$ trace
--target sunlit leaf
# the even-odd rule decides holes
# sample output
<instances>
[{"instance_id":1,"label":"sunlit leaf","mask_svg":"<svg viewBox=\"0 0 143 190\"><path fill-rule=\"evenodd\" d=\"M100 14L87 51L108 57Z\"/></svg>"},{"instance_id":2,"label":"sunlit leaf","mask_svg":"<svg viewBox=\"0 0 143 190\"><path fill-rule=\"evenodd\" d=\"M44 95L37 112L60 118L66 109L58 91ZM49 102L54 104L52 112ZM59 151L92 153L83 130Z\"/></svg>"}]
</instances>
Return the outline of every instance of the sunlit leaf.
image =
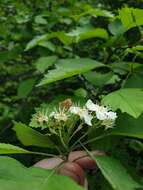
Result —
<instances>
[{"instance_id":1,"label":"sunlit leaf","mask_svg":"<svg viewBox=\"0 0 143 190\"><path fill-rule=\"evenodd\" d=\"M143 10L141 9L133 8L125 7L120 10L119 11L119 17L121 20L123 24L126 29L127 30L131 29L130 28L143 25Z\"/></svg>"},{"instance_id":2,"label":"sunlit leaf","mask_svg":"<svg viewBox=\"0 0 143 190\"><path fill-rule=\"evenodd\" d=\"M40 82L38 86L39 86L51 83L57 81L67 78L71 77L78 74L84 73L95 68L97 68L102 66L104 65L94 60L87 58L78 58L76 59L65 59L59 60L57 64L56 63L56 68L54 70L50 70L48 74L45 75L44 79Z\"/></svg>"},{"instance_id":3,"label":"sunlit leaf","mask_svg":"<svg viewBox=\"0 0 143 190\"><path fill-rule=\"evenodd\" d=\"M0 154L8 154L23 153L29 153L31 152L20 147L9 144L4 143L0 143Z\"/></svg>"},{"instance_id":4,"label":"sunlit leaf","mask_svg":"<svg viewBox=\"0 0 143 190\"><path fill-rule=\"evenodd\" d=\"M121 89L111 93L107 95L102 99L102 103L109 106L114 110L120 109L123 112L125 112L136 118L140 116L143 111L143 103L142 105L143 99L143 90L141 89L133 88L135 89L129 88L124 88L126 89Z\"/></svg>"}]
</instances>

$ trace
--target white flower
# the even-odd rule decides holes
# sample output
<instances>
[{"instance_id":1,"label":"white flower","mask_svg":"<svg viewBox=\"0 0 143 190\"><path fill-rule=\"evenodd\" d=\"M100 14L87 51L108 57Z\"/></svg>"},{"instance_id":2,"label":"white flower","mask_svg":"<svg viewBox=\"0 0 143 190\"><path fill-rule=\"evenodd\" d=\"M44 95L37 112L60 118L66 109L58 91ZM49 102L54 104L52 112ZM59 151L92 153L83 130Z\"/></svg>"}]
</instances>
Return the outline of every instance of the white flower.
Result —
<instances>
[{"instance_id":1,"label":"white flower","mask_svg":"<svg viewBox=\"0 0 143 190\"><path fill-rule=\"evenodd\" d=\"M92 123L91 122L93 118L93 116L89 114L87 109L78 107L79 106L71 106L69 110L70 112L77 115L82 119L84 119L85 123L90 126L92 126Z\"/></svg>"},{"instance_id":2,"label":"white flower","mask_svg":"<svg viewBox=\"0 0 143 190\"><path fill-rule=\"evenodd\" d=\"M107 119L107 115L108 109L107 108L103 106L99 106L98 104L94 104L91 100L88 100L86 104L87 109L91 111L96 112L96 115L97 119L102 120L103 120Z\"/></svg>"},{"instance_id":3,"label":"white flower","mask_svg":"<svg viewBox=\"0 0 143 190\"><path fill-rule=\"evenodd\" d=\"M108 115L108 111L107 108L103 106L99 106L98 110L96 111L96 115L97 119L102 120L106 120L108 118L107 113Z\"/></svg>"},{"instance_id":4,"label":"white flower","mask_svg":"<svg viewBox=\"0 0 143 190\"><path fill-rule=\"evenodd\" d=\"M89 99L86 103L86 108L90 111L97 111L99 107L99 105L95 104Z\"/></svg>"},{"instance_id":5,"label":"white flower","mask_svg":"<svg viewBox=\"0 0 143 190\"><path fill-rule=\"evenodd\" d=\"M51 111L50 117L52 117L58 121L67 121L68 117L64 110L59 110L59 113L58 111L52 112Z\"/></svg>"},{"instance_id":6,"label":"white flower","mask_svg":"<svg viewBox=\"0 0 143 190\"><path fill-rule=\"evenodd\" d=\"M88 110L96 113L97 120L98 119L102 121L101 125L105 126L105 129L112 128L114 126L116 118L117 118L117 116L116 112L109 111L107 107L98 105L99 104L95 104L90 100L88 100L86 104L86 106Z\"/></svg>"},{"instance_id":7,"label":"white flower","mask_svg":"<svg viewBox=\"0 0 143 190\"><path fill-rule=\"evenodd\" d=\"M96 113L96 115L97 119L102 120L108 120L106 119L114 120L118 117L117 116L115 112L108 111L108 108L104 106L101 106L97 104L95 104L90 100L88 100L86 104L87 109Z\"/></svg>"},{"instance_id":8,"label":"white flower","mask_svg":"<svg viewBox=\"0 0 143 190\"><path fill-rule=\"evenodd\" d=\"M112 120L116 120L117 116L116 112L109 111L107 114L108 118L108 119Z\"/></svg>"}]
</instances>

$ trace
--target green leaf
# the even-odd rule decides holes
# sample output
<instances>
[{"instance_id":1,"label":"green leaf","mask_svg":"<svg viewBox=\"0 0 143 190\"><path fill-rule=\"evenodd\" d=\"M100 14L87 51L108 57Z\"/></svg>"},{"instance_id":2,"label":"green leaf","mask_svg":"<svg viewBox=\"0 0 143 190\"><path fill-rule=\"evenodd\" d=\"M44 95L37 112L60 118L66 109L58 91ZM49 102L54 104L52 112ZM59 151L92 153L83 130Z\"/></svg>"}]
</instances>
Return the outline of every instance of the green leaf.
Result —
<instances>
[{"instance_id":1,"label":"green leaf","mask_svg":"<svg viewBox=\"0 0 143 190\"><path fill-rule=\"evenodd\" d=\"M7 154L22 153L30 153L30 151L24 149L17 146L16 146L9 144L4 143L0 143L0 154Z\"/></svg>"},{"instance_id":2,"label":"green leaf","mask_svg":"<svg viewBox=\"0 0 143 190\"><path fill-rule=\"evenodd\" d=\"M44 15L37 15L35 18L35 23L39 24L46 25L48 24L47 20L42 16Z\"/></svg>"},{"instance_id":3,"label":"green leaf","mask_svg":"<svg viewBox=\"0 0 143 190\"><path fill-rule=\"evenodd\" d=\"M19 85L17 94L18 98L26 98L31 91L35 83L35 79L28 79L23 81L19 84Z\"/></svg>"},{"instance_id":4,"label":"green leaf","mask_svg":"<svg viewBox=\"0 0 143 190\"><path fill-rule=\"evenodd\" d=\"M129 88L124 88L126 89L121 89L111 93L107 95L102 99L102 103L109 106L114 110L120 109L123 112L125 112L134 117L137 118L140 116L143 111L143 93L142 89L133 88L135 89Z\"/></svg>"},{"instance_id":5,"label":"green leaf","mask_svg":"<svg viewBox=\"0 0 143 190\"><path fill-rule=\"evenodd\" d=\"M119 161L114 158L106 156L99 156L94 158L99 168L104 176L108 181L110 183L114 190L134 190L138 188L139 188L143 187L133 179L130 175L126 169Z\"/></svg>"},{"instance_id":6,"label":"green leaf","mask_svg":"<svg viewBox=\"0 0 143 190\"><path fill-rule=\"evenodd\" d=\"M57 58L57 56L48 56L46 57L41 57L36 61L35 66L36 64L36 69L42 73L44 73L46 69L47 69L56 62Z\"/></svg>"},{"instance_id":7,"label":"green leaf","mask_svg":"<svg viewBox=\"0 0 143 190\"><path fill-rule=\"evenodd\" d=\"M0 179L0 188L3 190L20 190L18 189L24 190L28 190L32 189L37 190L63 190L63 186L66 190L72 190L74 189L79 190L83 190L83 188L76 184L74 181L67 177L54 174L53 171L50 170L33 167L29 168L24 167L23 165L14 159L13 159L9 157L0 157L0 174L1 172Z\"/></svg>"},{"instance_id":8,"label":"green leaf","mask_svg":"<svg viewBox=\"0 0 143 190\"><path fill-rule=\"evenodd\" d=\"M109 30L112 34L117 36L122 35L125 31L125 29L122 24L120 20L118 19L115 20L108 25Z\"/></svg>"},{"instance_id":9,"label":"green leaf","mask_svg":"<svg viewBox=\"0 0 143 190\"><path fill-rule=\"evenodd\" d=\"M48 41L41 41L43 42L39 42L39 46L45 47L46 48L53 52L57 51L56 50L56 47L52 42Z\"/></svg>"},{"instance_id":10,"label":"green leaf","mask_svg":"<svg viewBox=\"0 0 143 190\"><path fill-rule=\"evenodd\" d=\"M143 10L141 9L133 8L125 7L120 10L119 11L119 17L121 20L121 21L126 29L127 30L131 29L130 28L143 25Z\"/></svg>"},{"instance_id":11,"label":"green leaf","mask_svg":"<svg viewBox=\"0 0 143 190\"><path fill-rule=\"evenodd\" d=\"M85 98L87 97L87 91L85 89L81 88L78 89L74 91L74 95L78 97Z\"/></svg>"},{"instance_id":12,"label":"green leaf","mask_svg":"<svg viewBox=\"0 0 143 190\"><path fill-rule=\"evenodd\" d=\"M61 41L64 45L69 45L73 43L76 43L82 40L89 39L95 37L101 38L104 39L108 39L108 33L105 29L101 28L95 28L97 29L91 28L87 28L89 27L80 28L80 27L76 29L78 30L74 30L73 32L67 33L63 31L54 32L46 34L39 36L36 37L29 42L26 47L26 51L32 48L33 48L38 45L44 46L43 44L51 39L56 38Z\"/></svg>"},{"instance_id":13,"label":"green leaf","mask_svg":"<svg viewBox=\"0 0 143 190\"><path fill-rule=\"evenodd\" d=\"M50 70L48 74L45 75L44 79L40 82L38 86L39 86L51 83L67 78L71 77L78 74L84 73L95 68L97 68L102 66L104 65L94 60L87 58L78 58L76 59L63 59L59 60L57 64L56 63L56 68L54 70Z\"/></svg>"},{"instance_id":14,"label":"green leaf","mask_svg":"<svg viewBox=\"0 0 143 190\"><path fill-rule=\"evenodd\" d=\"M94 85L98 87L102 87L108 84L112 84L118 81L119 79L116 74L115 76L113 72L104 73L100 73L93 71L90 72L86 73L85 72L84 76L86 79L87 80Z\"/></svg>"},{"instance_id":15,"label":"green leaf","mask_svg":"<svg viewBox=\"0 0 143 190\"><path fill-rule=\"evenodd\" d=\"M72 14L72 18L76 19L74 20L77 21L82 17L89 15L93 16L94 17L100 17L98 16L102 17L113 18L114 15L110 12L106 10L104 10L97 8L93 8L92 6L88 5L85 7L84 8L85 11L80 14L76 15L73 16Z\"/></svg>"},{"instance_id":16,"label":"green leaf","mask_svg":"<svg viewBox=\"0 0 143 190\"><path fill-rule=\"evenodd\" d=\"M75 42L77 43L83 40L89 39L92 38L97 38L108 39L108 34L106 30L102 28L95 28L87 26L85 28L85 26L83 27L78 27L74 30L72 32L68 33L68 35L73 37L75 38Z\"/></svg>"},{"instance_id":17,"label":"green leaf","mask_svg":"<svg viewBox=\"0 0 143 190\"><path fill-rule=\"evenodd\" d=\"M92 38L97 38L108 39L108 34L106 30L101 28L95 28L97 29L92 29L83 33L80 34L78 40L78 42L84 40Z\"/></svg>"},{"instance_id":18,"label":"green leaf","mask_svg":"<svg viewBox=\"0 0 143 190\"><path fill-rule=\"evenodd\" d=\"M143 139L143 130L142 126L143 120L143 114L139 117L136 119L127 114L121 114L117 120L116 124L117 126L110 132L108 133L111 135L117 135L126 136L130 137Z\"/></svg>"},{"instance_id":19,"label":"green leaf","mask_svg":"<svg viewBox=\"0 0 143 190\"><path fill-rule=\"evenodd\" d=\"M24 145L29 146L33 146L53 148L54 145L53 144L49 138L49 137L44 135L29 127L22 123L15 122L13 128L16 133L16 134L18 138Z\"/></svg>"},{"instance_id":20,"label":"green leaf","mask_svg":"<svg viewBox=\"0 0 143 190\"><path fill-rule=\"evenodd\" d=\"M35 47L35 46L43 44L43 42L49 41L51 39L56 38L60 40L63 44L68 45L72 43L73 43L73 38L68 35L63 31L58 31L60 32L54 32L50 33L35 37L35 38L30 41L27 45L25 50L27 51L28 50Z\"/></svg>"},{"instance_id":21,"label":"green leaf","mask_svg":"<svg viewBox=\"0 0 143 190\"><path fill-rule=\"evenodd\" d=\"M140 66L136 68L133 70L133 72L130 76L126 81L123 87L126 88L143 88L143 66Z\"/></svg>"}]
</instances>

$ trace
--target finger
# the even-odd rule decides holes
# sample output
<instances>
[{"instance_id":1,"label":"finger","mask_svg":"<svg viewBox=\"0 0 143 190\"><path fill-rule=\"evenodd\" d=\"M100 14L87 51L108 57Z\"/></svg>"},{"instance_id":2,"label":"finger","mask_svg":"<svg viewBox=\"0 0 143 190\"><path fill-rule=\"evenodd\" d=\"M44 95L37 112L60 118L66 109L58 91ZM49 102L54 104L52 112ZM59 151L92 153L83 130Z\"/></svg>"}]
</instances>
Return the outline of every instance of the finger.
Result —
<instances>
[{"instance_id":1,"label":"finger","mask_svg":"<svg viewBox=\"0 0 143 190\"><path fill-rule=\"evenodd\" d=\"M40 161L33 165L36 167L38 167L46 169L53 169L63 162L64 161L60 158L47 158L49 159L44 159Z\"/></svg>"},{"instance_id":2,"label":"finger","mask_svg":"<svg viewBox=\"0 0 143 190\"><path fill-rule=\"evenodd\" d=\"M59 173L61 173L61 170L63 175L65 170L71 172L69 173L73 174L77 176L77 181L76 182L81 185L83 186L84 184L85 178L83 169L76 163L68 162L66 162L60 170L59 168ZM64 168L64 172L63 170Z\"/></svg>"},{"instance_id":3,"label":"finger","mask_svg":"<svg viewBox=\"0 0 143 190\"><path fill-rule=\"evenodd\" d=\"M74 162L78 164L84 169L89 169L91 170L96 168L96 166L97 166L95 161L89 156L88 156L86 151L73 151L75 152L71 152L68 157L68 161L70 162ZM96 150L91 152L93 156L100 156L105 155L105 153L101 151Z\"/></svg>"},{"instance_id":4,"label":"finger","mask_svg":"<svg viewBox=\"0 0 143 190\"><path fill-rule=\"evenodd\" d=\"M80 184L80 180L78 176L74 173L70 171L65 169L66 168L61 168L59 172L58 173L62 175L67 176L74 180L76 183Z\"/></svg>"}]
</instances>

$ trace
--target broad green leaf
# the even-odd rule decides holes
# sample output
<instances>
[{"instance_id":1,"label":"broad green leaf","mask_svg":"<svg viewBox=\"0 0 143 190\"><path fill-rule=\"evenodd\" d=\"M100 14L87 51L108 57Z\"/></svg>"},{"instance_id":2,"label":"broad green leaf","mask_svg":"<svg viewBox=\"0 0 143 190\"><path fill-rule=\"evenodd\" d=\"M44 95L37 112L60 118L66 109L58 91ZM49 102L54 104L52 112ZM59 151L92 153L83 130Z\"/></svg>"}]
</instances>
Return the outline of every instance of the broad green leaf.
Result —
<instances>
[{"instance_id":1,"label":"broad green leaf","mask_svg":"<svg viewBox=\"0 0 143 190\"><path fill-rule=\"evenodd\" d=\"M125 88L113 92L107 95L102 99L102 103L109 106L114 110L120 109L123 112L125 112L134 117L137 118L140 116L143 111L143 91L142 89L134 88Z\"/></svg>"},{"instance_id":2,"label":"broad green leaf","mask_svg":"<svg viewBox=\"0 0 143 190\"><path fill-rule=\"evenodd\" d=\"M35 83L35 79L28 79L23 81L19 84L19 85L17 94L18 98L26 98L31 91Z\"/></svg>"},{"instance_id":3,"label":"broad green leaf","mask_svg":"<svg viewBox=\"0 0 143 190\"><path fill-rule=\"evenodd\" d=\"M80 34L78 40L77 39L78 42L84 40L92 38L97 38L108 39L108 34L106 30L101 28L95 28L97 29L93 29Z\"/></svg>"},{"instance_id":4,"label":"broad green leaf","mask_svg":"<svg viewBox=\"0 0 143 190\"><path fill-rule=\"evenodd\" d=\"M73 38L68 35L63 31L58 31L60 32L54 32L50 33L35 37L35 38L30 41L27 45L25 50L27 51L28 50L35 47L35 46L39 45L44 42L47 41L49 41L51 39L56 38L60 40L63 44L68 45L72 43L73 43Z\"/></svg>"},{"instance_id":5,"label":"broad green leaf","mask_svg":"<svg viewBox=\"0 0 143 190\"><path fill-rule=\"evenodd\" d=\"M143 139L143 130L142 126L143 120L143 114L139 117L136 119L132 117L127 114L120 114L116 124L117 126L110 132L108 133L112 135L117 135L126 136L130 137Z\"/></svg>"},{"instance_id":6,"label":"broad green leaf","mask_svg":"<svg viewBox=\"0 0 143 190\"><path fill-rule=\"evenodd\" d=\"M123 87L126 88L143 88L143 66L140 66L136 68L133 70L133 72L126 81Z\"/></svg>"},{"instance_id":7,"label":"broad green leaf","mask_svg":"<svg viewBox=\"0 0 143 190\"><path fill-rule=\"evenodd\" d=\"M128 74L132 69L134 73L134 70L141 66L142 65L136 62L116 62L111 64L110 64L109 68L110 67L113 71L114 72L119 74L122 75Z\"/></svg>"},{"instance_id":8,"label":"broad green leaf","mask_svg":"<svg viewBox=\"0 0 143 190\"><path fill-rule=\"evenodd\" d=\"M119 11L119 17L121 20L121 21L126 29L127 30L131 29L130 28L143 25L143 10L141 9L133 8L125 7L120 10Z\"/></svg>"},{"instance_id":9,"label":"broad green leaf","mask_svg":"<svg viewBox=\"0 0 143 190\"><path fill-rule=\"evenodd\" d=\"M49 56L45 57L40 57L35 63L37 70L41 72L41 73L45 72L46 68L47 69L56 62L57 58L57 56Z\"/></svg>"},{"instance_id":10,"label":"broad green leaf","mask_svg":"<svg viewBox=\"0 0 143 190\"><path fill-rule=\"evenodd\" d=\"M74 38L75 38L76 43L77 42L81 42L80 41L92 38L97 38L108 39L108 34L106 30L102 28L95 28L87 26L83 26L85 27L78 27L74 30L72 32L68 33L68 35Z\"/></svg>"},{"instance_id":11,"label":"broad green leaf","mask_svg":"<svg viewBox=\"0 0 143 190\"><path fill-rule=\"evenodd\" d=\"M0 143L0 154L7 154L22 153L30 153L30 151L24 149L17 146L16 146L9 144L4 143Z\"/></svg>"},{"instance_id":12,"label":"broad green leaf","mask_svg":"<svg viewBox=\"0 0 143 190\"><path fill-rule=\"evenodd\" d=\"M99 168L104 176L108 181L110 183L114 190L134 190L138 188L142 188L142 185L141 185L133 179L126 169L119 161L114 158L106 156L99 156L94 158Z\"/></svg>"},{"instance_id":13,"label":"broad green leaf","mask_svg":"<svg viewBox=\"0 0 143 190\"><path fill-rule=\"evenodd\" d=\"M13 159L9 157L0 157L0 189L3 190L20 190L18 189L24 190L28 190L32 189L37 190L63 190L63 186L66 190L72 190L74 189L79 190L83 190L83 188L76 184L74 181L67 177L54 174L53 171L34 167L28 168L25 167L20 163L14 159Z\"/></svg>"},{"instance_id":14,"label":"broad green leaf","mask_svg":"<svg viewBox=\"0 0 143 190\"><path fill-rule=\"evenodd\" d=\"M80 14L76 15L72 15L72 19L73 18L77 21L82 17L89 15L93 16L94 17L100 17L98 16L102 17L113 18L114 15L110 12L109 11L97 8L93 8L92 6L88 5L85 7L84 8L85 11Z\"/></svg>"},{"instance_id":15,"label":"broad green leaf","mask_svg":"<svg viewBox=\"0 0 143 190\"><path fill-rule=\"evenodd\" d=\"M85 28L83 28L81 33L81 28L80 27L80 33L78 28L76 32L76 30L70 33L67 33L63 31L54 32L46 34L39 36L36 37L29 42L26 47L26 51L32 48L33 48L38 45L42 45L43 47L44 42L46 42L50 40L51 39L56 38L61 41L64 45L70 45L70 44L79 42L79 41L91 38L96 37L104 39L106 39L108 38L108 34L106 30L102 28L96 28L98 29L91 28L93 29ZM78 31L78 35L77 37L77 33ZM86 31L84 30L85 29L86 29Z\"/></svg>"},{"instance_id":16,"label":"broad green leaf","mask_svg":"<svg viewBox=\"0 0 143 190\"><path fill-rule=\"evenodd\" d=\"M110 72L106 73L100 73L93 71L91 71L86 73L85 72L84 76L86 79L87 80L94 85L100 87L102 87L108 84L112 84L118 81L119 79L116 74L115 76L114 73Z\"/></svg>"},{"instance_id":17,"label":"broad green leaf","mask_svg":"<svg viewBox=\"0 0 143 190\"><path fill-rule=\"evenodd\" d=\"M19 122L20 123L15 122L14 125L13 130L15 131L18 138L24 145L29 146L33 146L53 148L54 145L53 144L49 138L49 137L44 135L29 127L24 124Z\"/></svg>"},{"instance_id":18,"label":"broad green leaf","mask_svg":"<svg viewBox=\"0 0 143 190\"><path fill-rule=\"evenodd\" d=\"M63 59L59 60L57 64L56 63L56 68L54 70L50 70L48 74L45 75L44 79L40 82L38 86L39 86L51 83L67 78L71 77L78 74L84 73L95 68L97 68L102 66L104 65L94 60L87 58L78 58L76 59Z\"/></svg>"},{"instance_id":19,"label":"broad green leaf","mask_svg":"<svg viewBox=\"0 0 143 190\"><path fill-rule=\"evenodd\" d=\"M55 44L49 41L43 41L39 43L39 46L45 47L46 48L53 52L57 51L56 50L56 46L54 45Z\"/></svg>"},{"instance_id":20,"label":"broad green leaf","mask_svg":"<svg viewBox=\"0 0 143 190\"><path fill-rule=\"evenodd\" d=\"M122 35L125 31L125 29L122 24L120 20L118 19L115 20L108 25L109 30L112 34L117 36Z\"/></svg>"}]
</instances>

